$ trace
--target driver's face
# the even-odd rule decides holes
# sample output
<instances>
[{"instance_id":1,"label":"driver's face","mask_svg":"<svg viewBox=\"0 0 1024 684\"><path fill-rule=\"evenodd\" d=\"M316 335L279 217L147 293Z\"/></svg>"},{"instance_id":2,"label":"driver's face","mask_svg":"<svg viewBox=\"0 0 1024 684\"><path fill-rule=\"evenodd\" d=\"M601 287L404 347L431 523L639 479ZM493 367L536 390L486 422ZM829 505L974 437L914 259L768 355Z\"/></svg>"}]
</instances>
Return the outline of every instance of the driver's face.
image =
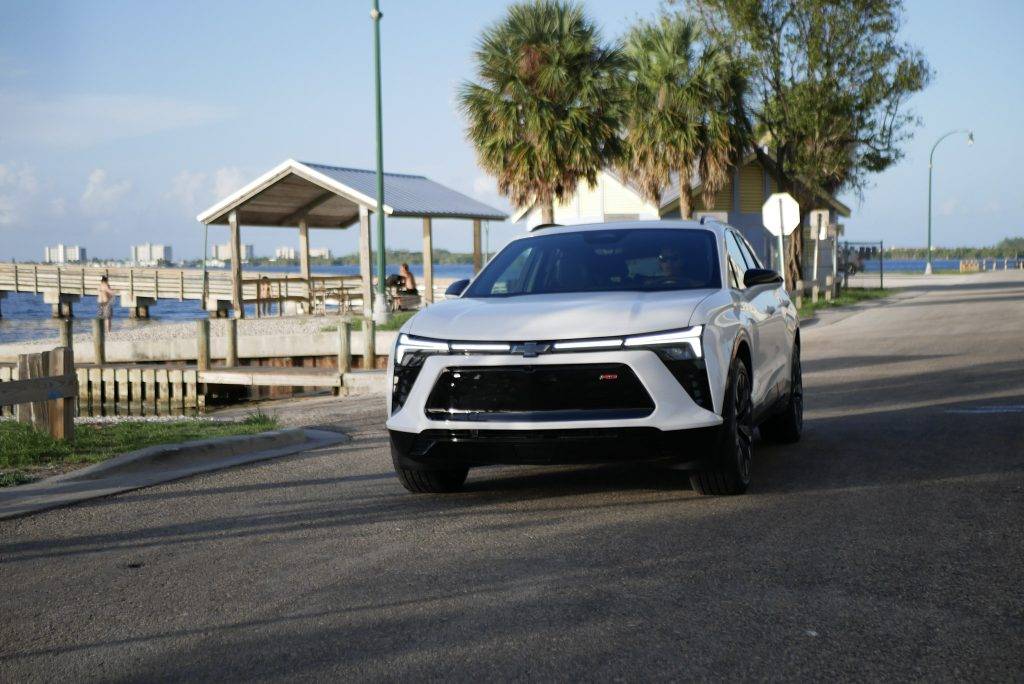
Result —
<instances>
[{"instance_id":1,"label":"driver's face","mask_svg":"<svg viewBox=\"0 0 1024 684\"><path fill-rule=\"evenodd\" d=\"M671 277L677 277L682 275L682 256L674 250L668 249L659 254L658 259L660 268L663 275Z\"/></svg>"}]
</instances>

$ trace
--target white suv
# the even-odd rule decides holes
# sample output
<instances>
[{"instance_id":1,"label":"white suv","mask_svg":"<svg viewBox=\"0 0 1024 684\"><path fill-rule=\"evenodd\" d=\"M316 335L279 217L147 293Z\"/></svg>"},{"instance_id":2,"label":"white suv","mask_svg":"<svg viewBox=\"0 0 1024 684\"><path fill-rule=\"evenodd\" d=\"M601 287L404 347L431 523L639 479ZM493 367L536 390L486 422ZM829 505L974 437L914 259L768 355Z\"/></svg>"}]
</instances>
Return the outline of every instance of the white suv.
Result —
<instances>
[{"instance_id":1,"label":"white suv","mask_svg":"<svg viewBox=\"0 0 1024 684\"><path fill-rule=\"evenodd\" d=\"M716 222L654 221L544 228L513 240L472 280L452 284L448 299L423 310L402 326L389 362L388 427L394 465L402 484L412 492L447 492L461 489L471 466L494 464L551 464L657 460L690 471L692 488L702 494L740 494L749 487L754 427L760 425L762 437L784 442L798 441L802 428L802 391L798 317L778 274L764 268L738 230Z\"/></svg>"}]
</instances>

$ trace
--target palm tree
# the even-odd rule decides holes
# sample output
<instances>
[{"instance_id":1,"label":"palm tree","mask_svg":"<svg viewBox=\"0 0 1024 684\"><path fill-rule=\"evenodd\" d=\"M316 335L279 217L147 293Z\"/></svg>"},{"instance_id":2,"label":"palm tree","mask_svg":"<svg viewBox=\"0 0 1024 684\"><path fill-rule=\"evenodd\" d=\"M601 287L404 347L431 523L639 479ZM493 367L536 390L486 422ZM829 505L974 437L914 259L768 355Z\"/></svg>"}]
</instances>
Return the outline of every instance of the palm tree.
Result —
<instances>
[{"instance_id":1,"label":"palm tree","mask_svg":"<svg viewBox=\"0 0 1024 684\"><path fill-rule=\"evenodd\" d=\"M630 30L625 43L626 75L624 82L625 132L626 150L621 163L623 174L635 182L649 199L658 203L663 189L676 174L679 186L681 218L691 218L693 207L690 186L691 174L696 171L702 182L702 199L706 208L711 208L716 193L728 184L730 169L750 140L750 127L742 104L746 86L741 64L720 47L706 39L697 23L678 14L665 14L655 22L641 21Z\"/></svg>"},{"instance_id":2,"label":"palm tree","mask_svg":"<svg viewBox=\"0 0 1024 684\"><path fill-rule=\"evenodd\" d=\"M475 54L478 82L464 82L459 91L460 108L468 120L468 131L482 168L496 176L499 190L518 206L537 201L542 209L543 222L553 222L553 203L573 194L582 178L593 186L601 169L616 158L621 148L619 94L622 57L618 47L604 44L598 29L578 4L556 0L537 0L511 5L504 19L484 31Z\"/></svg>"}]
</instances>

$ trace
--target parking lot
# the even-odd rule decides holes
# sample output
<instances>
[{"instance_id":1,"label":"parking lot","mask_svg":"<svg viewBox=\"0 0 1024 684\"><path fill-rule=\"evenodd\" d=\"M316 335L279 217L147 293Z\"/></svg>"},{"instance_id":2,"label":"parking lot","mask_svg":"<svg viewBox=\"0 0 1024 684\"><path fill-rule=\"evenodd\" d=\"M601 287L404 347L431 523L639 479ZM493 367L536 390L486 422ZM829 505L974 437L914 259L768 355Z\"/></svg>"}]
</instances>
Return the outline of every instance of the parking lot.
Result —
<instances>
[{"instance_id":1,"label":"parking lot","mask_svg":"<svg viewBox=\"0 0 1024 684\"><path fill-rule=\"evenodd\" d=\"M807 413L804 440L794 446L757 446L751 491L740 498L699 498L690 491L684 474L644 467L491 468L471 472L466 493L418 497L405 493L392 474L380 399L351 400L337 427L353 437L348 444L194 478L0 524L0 577L6 590L0 632L0 680L39 680L327 678L389 679L669 679L1018 679L1024 664L1024 273L1006 271L970 284L913 289L854 311L830 312L802 330Z\"/></svg>"}]
</instances>

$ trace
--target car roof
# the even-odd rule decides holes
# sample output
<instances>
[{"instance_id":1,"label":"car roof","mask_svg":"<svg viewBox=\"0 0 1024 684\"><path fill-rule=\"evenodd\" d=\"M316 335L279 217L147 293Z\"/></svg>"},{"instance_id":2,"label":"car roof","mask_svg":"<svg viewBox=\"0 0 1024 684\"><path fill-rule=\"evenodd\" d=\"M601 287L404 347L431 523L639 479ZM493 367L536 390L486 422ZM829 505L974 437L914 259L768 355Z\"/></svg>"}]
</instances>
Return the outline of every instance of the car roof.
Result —
<instances>
[{"instance_id":1,"label":"car roof","mask_svg":"<svg viewBox=\"0 0 1024 684\"><path fill-rule=\"evenodd\" d=\"M724 231L730 227L726 224L712 220L704 222L697 220L661 219L657 220L617 221L596 223L564 225L552 225L536 228L522 235L517 236L516 239L522 239L540 235L559 234L578 232L602 230L635 229L696 229L709 231L720 237L724 237Z\"/></svg>"}]
</instances>

